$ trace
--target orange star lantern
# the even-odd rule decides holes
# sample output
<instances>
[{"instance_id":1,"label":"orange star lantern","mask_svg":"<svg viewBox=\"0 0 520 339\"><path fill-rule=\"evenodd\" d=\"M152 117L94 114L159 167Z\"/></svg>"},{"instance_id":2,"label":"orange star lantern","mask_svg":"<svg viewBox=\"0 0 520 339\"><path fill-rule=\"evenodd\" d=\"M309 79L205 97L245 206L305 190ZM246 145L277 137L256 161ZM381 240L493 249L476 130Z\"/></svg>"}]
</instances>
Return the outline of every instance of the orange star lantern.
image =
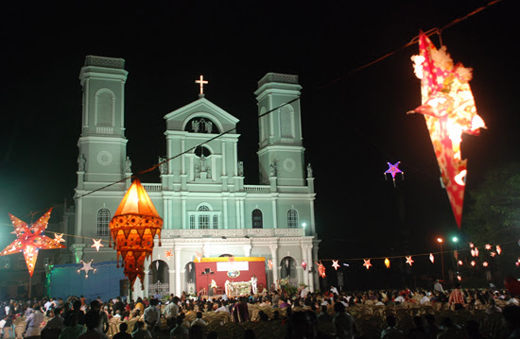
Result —
<instances>
[{"instance_id":1,"label":"orange star lantern","mask_svg":"<svg viewBox=\"0 0 520 339\"><path fill-rule=\"evenodd\" d=\"M148 195L138 179L136 179L132 184L123 198L109 225L111 237L114 241L114 247L117 251L117 262L120 255L124 265L124 273L128 278L132 287L137 277L139 277L142 285L142 289L144 289L144 262L152 253L155 235L159 235L159 246L161 246L160 237L163 221L159 215Z\"/></svg>"},{"instance_id":2,"label":"orange star lantern","mask_svg":"<svg viewBox=\"0 0 520 339\"><path fill-rule=\"evenodd\" d=\"M38 253L40 249L52 249L65 248L65 245L61 244L62 238L58 237L56 239L52 239L42 234L42 233L47 227L52 209L43 215L39 220L29 227L26 223L14 216L9 214L14 227L17 239L14 241L1 252L0 251L0 256L8 255L20 252L23 252L26 264L31 278L32 277L37 259Z\"/></svg>"}]
</instances>

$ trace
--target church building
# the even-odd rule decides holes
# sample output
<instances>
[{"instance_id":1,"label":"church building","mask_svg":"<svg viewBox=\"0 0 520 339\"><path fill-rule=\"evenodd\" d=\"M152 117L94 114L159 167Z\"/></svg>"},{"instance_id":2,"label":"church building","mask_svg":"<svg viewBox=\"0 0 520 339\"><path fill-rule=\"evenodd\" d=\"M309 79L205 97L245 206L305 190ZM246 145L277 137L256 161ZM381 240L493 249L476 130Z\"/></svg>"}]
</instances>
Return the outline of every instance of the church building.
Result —
<instances>
[{"instance_id":1,"label":"church building","mask_svg":"<svg viewBox=\"0 0 520 339\"><path fill-rule=\"evenodd\" d=\"M318 276L314 269L310 269L317 260L319 242L316 232L314 204L315 197L313 172L310 164L305 164L300 103L300 86L296 75L268 73L258 83L258 88L255 92L258 110L253 118L259 121L258 157L260 182L255 185L244 185L244 167L249 165L241 161L237 151L240 135L236 133L237 118L206 98L203 93L205 82L202 76L196 81L200 86L200 93L197 100L164 115L166 154L158 159L160 183L142 183L164 223L161 238L161 247L156 239L152 257L146 261L144 288L143 292L138 278L133 290L145 296L158 292L180 294L184 291L195 293L195 281L203 278L194 271L194 263L204 258L263 258L266 289L280 279L288 279L292 285L306 284L311 290L318 289ZM83 91L81 134L78 141L79 150L74 220L69 226L69 231L77 235L68 247L76 263L81 261L116 261L116 251L108 246L109 236L109 223L131 182L132 171L131 160L127 155L127 140L125 136L125 85L128 73L125 69L123 59L95 56L87 56L80 73L80 80ZM103 247L95 248L93 240L102 239Z\"/></svg>"}]
</instances>

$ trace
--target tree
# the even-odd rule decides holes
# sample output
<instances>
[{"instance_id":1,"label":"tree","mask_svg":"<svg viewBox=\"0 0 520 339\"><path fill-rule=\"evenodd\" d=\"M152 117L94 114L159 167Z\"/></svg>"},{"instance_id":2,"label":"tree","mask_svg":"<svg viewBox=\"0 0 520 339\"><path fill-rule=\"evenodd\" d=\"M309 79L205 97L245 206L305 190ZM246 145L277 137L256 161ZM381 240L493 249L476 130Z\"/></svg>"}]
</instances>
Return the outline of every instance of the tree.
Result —
<instances>
[{"instance_id":1,"label":"tree","mask_svg":"<svg viewBox=\"0 0 520 339\"><path fill-rule=\"evenodd\" d=\"M488 172L482 184L477 188L469 191L469 213L466 215L464 229L470 240L479 246L489 243L494 244L503 244L517 241L520 230L520 163L511 163Z\"/></svg>"}]
</instances>

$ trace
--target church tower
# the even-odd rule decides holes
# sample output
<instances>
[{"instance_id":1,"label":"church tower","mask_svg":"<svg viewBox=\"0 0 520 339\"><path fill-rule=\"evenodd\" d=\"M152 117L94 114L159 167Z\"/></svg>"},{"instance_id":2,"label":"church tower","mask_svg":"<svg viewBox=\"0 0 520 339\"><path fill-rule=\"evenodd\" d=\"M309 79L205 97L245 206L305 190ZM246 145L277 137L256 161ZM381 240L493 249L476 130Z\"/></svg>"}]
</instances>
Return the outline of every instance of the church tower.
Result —
<instances>
[{"instance_id":1,"label":"church tower","mask_svg":"<svg viewBox=\"0 0 520 339\"><path fill-rule=\"evenodd\" d=\"M302 136L300 102L299 100L301 87L298 83L298 76L275 73L267 73L258 83L258 89L255 93L258 104L259 128L259 149L257 153L259 158L260 184L270 184L275 179L278 186L304 186L306 183L304 175L304 149L302 145Z\"/></svg>"},{"instance_id":2,"label":"church tower","mask_svg":"<svg viewBox=\"0 0 520 339\"><path fill-rule=\"evenodd\" d=\"M75 196L75 231L80 237L75 238L75 243L70 247L75 258L75 262L79 262L85 255L98 261L97 251L91 248L87 238L100 238L107 241L109 237L108 224L124 193L130 184L130 180L120 181L131 176L131 165L130 160L126 155L126 148L127 140L124 133L124 88L128 73L124 68L124 59L95 56L87 56L79 77L83 91L82 100L82 122L81 135L78 141L79 154L78 159L78 179ZM106 248L98 253L107 252L111 257L106 259L115 260L115 251Z\"/></svg>"},{"instance_id":3,"label":"church tower","mask_svg":"<svg viewBox=\"0 0 520 339\"><path fill-rule=\"evenodd\" d=\"M106 184L116 182L125 177L125 173L130 172L129 161L126 156L126 145L127 141L124 135L124 88L128 72L124 70L124 59L93 56L87 56L84 65L80 73L80 80L83 88L82 109L82 132L78 142L79 151L78 164L78 172L83 172L83 175L78 175L78 189L92 190L102 187ZM111 189L122 189L117 186Z\"/></svg>"}]
</instances>

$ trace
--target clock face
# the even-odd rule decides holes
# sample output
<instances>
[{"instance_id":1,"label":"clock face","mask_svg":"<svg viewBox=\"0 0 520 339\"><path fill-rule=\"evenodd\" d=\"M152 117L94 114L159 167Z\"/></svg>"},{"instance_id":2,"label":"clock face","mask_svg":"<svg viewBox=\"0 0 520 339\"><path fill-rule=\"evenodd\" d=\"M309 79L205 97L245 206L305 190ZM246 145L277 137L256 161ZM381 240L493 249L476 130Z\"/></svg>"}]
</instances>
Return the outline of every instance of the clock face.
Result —
<instances>
[{"instance_id":1,"label":"clock face","mask_svg":"<svg viewBox=\"0 0 520 339\"><path fill-rule=\"evenodd\" d=\"M113 155L110 152L106 151L102 151L97 154L97 161L100 165L105 166L107 166L111 164L113 159Z\"/></svg>"},{"instance_id":2,"label":"clock face","mask_svg":"<svg viewBox=\"0 0 520 339\"><path fill-rule=\"evenodd\" d=\"M287 172L291 172L295 170L296 165L294 160L292 158L288 158L283 161L283 167Z\"/></svg>"}]
</instances>

